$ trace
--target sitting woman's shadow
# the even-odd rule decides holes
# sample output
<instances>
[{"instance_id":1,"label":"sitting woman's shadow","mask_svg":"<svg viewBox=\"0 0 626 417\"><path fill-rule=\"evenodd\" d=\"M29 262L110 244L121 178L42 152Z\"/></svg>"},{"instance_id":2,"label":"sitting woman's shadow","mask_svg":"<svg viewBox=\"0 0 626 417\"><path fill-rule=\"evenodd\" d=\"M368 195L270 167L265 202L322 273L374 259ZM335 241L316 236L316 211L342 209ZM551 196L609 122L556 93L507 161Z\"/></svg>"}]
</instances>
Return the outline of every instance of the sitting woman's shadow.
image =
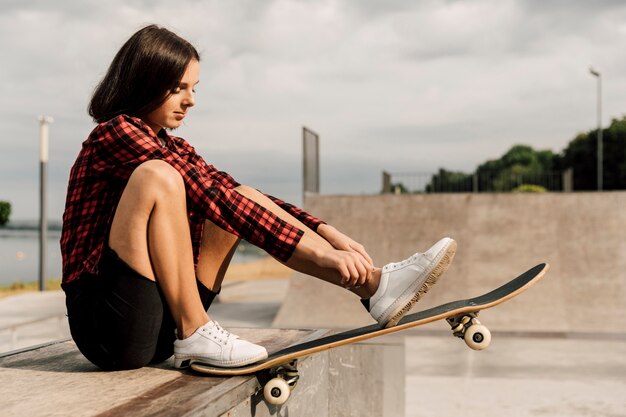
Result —
<instances>
[{"instance_id":1,"label":"sitting woman's shadow","mask_svg":"<svg viewBox=\"0 0 626 417\"><path fill-rule=\"evenodd\" d=\"M81 373L87 373L100 372L100 369L87 360L79 351L73 341L68 339L54 342L48 344L17 350L0 355L0 368L9 369L19 369L48 372Z\"/></svg>"}]
</instances>

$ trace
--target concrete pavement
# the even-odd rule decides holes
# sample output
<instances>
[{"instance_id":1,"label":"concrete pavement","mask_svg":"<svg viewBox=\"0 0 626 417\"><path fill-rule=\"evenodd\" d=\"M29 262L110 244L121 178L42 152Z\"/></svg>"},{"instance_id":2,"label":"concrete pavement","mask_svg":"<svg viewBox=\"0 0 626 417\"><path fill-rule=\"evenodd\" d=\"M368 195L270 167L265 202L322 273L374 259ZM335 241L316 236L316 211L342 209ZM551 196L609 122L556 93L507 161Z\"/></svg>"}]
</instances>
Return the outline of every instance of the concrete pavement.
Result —
<instances>
[{"instance_id":1,"label":"concrete pavement","mask_svg":"<svg viewBox=\"0 0 626 417\"><path fill-rule=\"evenodd\" d=\"M69 337L69 328L67 324L64 293L60 291L48 291L46 292L38 292L26 293L0 299L0 353L23 348Z\"/></svg>"},{"instance_id":2,"label":"concrete pavement","mask_svg":"<svg viewBox=\"0 0 626 417\"><path fill-rule=\"evenodd\" d=\"M406 417L429 417L452 416L483 417L520 416L580 417L595 416L614 417L626 415L626 337L597 334L580 338L575 335L552 336L503 334L496 332L491 346L485 351L475 352L466 348L462 342L453 340L445 335L437 336L420 335L416 329L406 336Z\"/></svg>"}]
</instances>

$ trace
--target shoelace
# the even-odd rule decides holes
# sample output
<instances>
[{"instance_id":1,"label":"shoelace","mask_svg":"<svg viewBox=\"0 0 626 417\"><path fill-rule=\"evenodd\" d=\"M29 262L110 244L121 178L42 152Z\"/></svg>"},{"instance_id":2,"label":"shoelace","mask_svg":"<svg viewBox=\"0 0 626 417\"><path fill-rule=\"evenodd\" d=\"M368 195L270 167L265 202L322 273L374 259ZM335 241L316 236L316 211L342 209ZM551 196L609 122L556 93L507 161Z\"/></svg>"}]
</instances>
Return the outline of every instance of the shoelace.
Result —
<instances>
[{"instance_id":1,"label":"shoelace","mask_svg":"<svg viewBox=\"0 0 626 417\"><path fill-rule=\"evenodd\" d=\"M235 335L226 330L222 327L217 322L213 322L213 325L208 332L210 336L213 336L213 330L215 330L216 335L216 339L221 343L225 345L227 344L229 340L239 338ZM219 336L224 336L222 337Z\"/></svg>"},{"instance_id":2,"label":"shoelace","mask_svg":"<svg viewBox=\"0 0 626 417\"><path fill-rule=\"evenodd\" d=\"M400 262L392 263L388 264L388 265L390 269L396 269L400 267L406 266L408 264L412 262L416 259L422 254L420 253L416 253L410 257Z\"/></svg>"}]
</instances>

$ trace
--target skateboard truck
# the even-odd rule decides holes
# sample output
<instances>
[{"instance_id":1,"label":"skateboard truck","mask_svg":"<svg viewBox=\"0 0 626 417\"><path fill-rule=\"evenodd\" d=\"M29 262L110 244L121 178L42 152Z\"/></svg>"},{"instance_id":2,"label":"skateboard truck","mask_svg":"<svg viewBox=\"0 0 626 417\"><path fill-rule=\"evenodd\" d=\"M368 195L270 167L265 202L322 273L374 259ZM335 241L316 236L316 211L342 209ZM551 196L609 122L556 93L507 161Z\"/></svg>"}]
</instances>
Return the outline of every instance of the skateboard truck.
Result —
<instances>
[{"instance_id":1,"label":"skateboard truck","mask_svg":"<svg viewBox=\"0 0 626 417\"><path fill-rule=\"evenodd\" d=\"M263 392L265 400L269 403L275 405L281 405L285 403L289 397L291 392L295 387L299 379L299 376L297 368L298 359L269 370L269 376L272 378L264 384Z\"/></svg>"},{"instance_id":2,"label":"skateboard truck","mask_svg":"<svg viewBox=\"0 0 626 417\"><path fill-rule=\"evenodd\" d=\"M455 315L447 318L446 319L451 328L454 336L464 339L467 346L474 350L483 350L489 346L491 339L491 334L488 328L480 323L480 322L477 318L478 312L472 312Z\"/></svg>"}]
</instances>

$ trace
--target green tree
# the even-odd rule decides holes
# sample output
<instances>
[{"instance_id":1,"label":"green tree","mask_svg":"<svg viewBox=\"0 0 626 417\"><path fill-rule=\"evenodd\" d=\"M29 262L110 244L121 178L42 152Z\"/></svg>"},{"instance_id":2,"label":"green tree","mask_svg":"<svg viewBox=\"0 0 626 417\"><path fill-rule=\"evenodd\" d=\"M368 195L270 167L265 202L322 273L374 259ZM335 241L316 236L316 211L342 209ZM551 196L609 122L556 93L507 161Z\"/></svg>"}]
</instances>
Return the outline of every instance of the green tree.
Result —
<instances>
[{"instance_id":1,"label":"green tree","mask_svg":"<svg viewBox=\"0 0 626 417\"><path fill-rule=\"evenodd\" d=\"M564 170L572 167L574 174L574 190L597 190L597 130L593 130L586 133L580 133L572 140L564 150L558 162L558 168ZM609 127L603 130L603 189L609 190L626 189L626 116L621 119L613 119Z\"/></svg>"},{"instance_id":2,"label":"green tree","mask_svg":"<svg viewBox=\"0 0 626 417\"><path fill-rule=\"evenodd\" d=\"M527 184L523 184L513 189L512 192L516 192L535 193L542 193L547 191L544 187L536 185Z\"/></svg>"},{"instance_id":3,"label":"green tree","mask_svg":"<svg viewBox=\"0 0 626 417\"><path fill-rule=\"evenodd\" d=\"M441 169L434 175L426 188L426 192L471 192L476 185L479 191L509 191L523 184L532 184L542 186L549 189L560 189L561 181L553 181L551 174L554 167L556 157L552 151L548 150L537 151L526 145L515 145L500 158L486 161L477 168L476 175L477 184L474 184L474 175L461 172L455 172Z\"/></svg>"},{"instance_id":4,"label":"green tree","mask_svg":"<svg viewBox=\"0 0 626 417\"><path fill-rule=\"evenodd\" d=\"M432 193L433 192L468 192L472 191L472 175L461 172L448 171L444 169L440 169L437 174L433 175L430 182L426 187L426 192Z\"/></svg>"},{"instance_id":5,"label":"green tree","mask_svg":"<svg viewBox=\"0 0 626 417\"><path fill-rule=\"evenodd\" d=\"M401 182L397 182L399 183L392 183L390 186L391 192L395 194L408 194L409 192L408 188Z\"/></svg>"},{"instance_id":6,"label":"green tree","mask_svg":"<svg viewBox=\"0 0 626 417\"><path fill-rule=\"evenodd\" d=\"M573 190L597 190L597 129L577 135L560 154L556 154L549 150L536 150L526 145L515 145L498 159L489 160L479 165L476 171L476 185L479 191L510 191L525 184L539 186L549 190L562 190L562 177L561 173L569 169L573 169ZM609 127L603 130L603 189L608 190L626 189L626 115L619 119L613 119ZM440 169L432 178L426 188L427 192L436 192L473 191L474 175Z\"/></svg>"},{"instance_id":7,"label":"green tree","mask_svg":"<svg viewBox=\"0 0 626 417\"><path fill-rule=\"evenodd\" d=\"M11 204L8 202L4 201L0 201L0 226L5 224L8 223L11 211Z\"/></svg>"},{"instance_id":8,"label":"green tree","mask_svg":"<svg viewBox=\"0 0 626 417\"><path fill-rule=\"evenodd\" d=\"M554 168L555 155L549 150L535 151L532 147L525 145L515 145L500 158L496 160L490 160L482 164L477 168L478 184L479 191L510 191L514 188L524 184L530 184L539 185L549 189L560 189L560 181L556 185L552 179L551 172Z\"/></svg>"}]
</instances>

